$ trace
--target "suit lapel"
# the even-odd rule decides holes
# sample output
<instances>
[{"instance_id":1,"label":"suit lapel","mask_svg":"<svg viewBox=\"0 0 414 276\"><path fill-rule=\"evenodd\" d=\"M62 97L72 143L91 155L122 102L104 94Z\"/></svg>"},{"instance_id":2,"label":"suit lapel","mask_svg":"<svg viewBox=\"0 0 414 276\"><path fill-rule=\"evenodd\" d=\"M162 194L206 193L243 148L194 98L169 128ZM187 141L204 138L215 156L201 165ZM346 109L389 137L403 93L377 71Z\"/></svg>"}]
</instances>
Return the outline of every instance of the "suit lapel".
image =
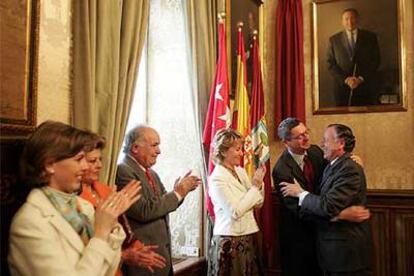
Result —
<instances>
[{"instance_id":1,"label":"suit lapel","mask_svg":"<svg viewBox=\"0 0 414 276\"><path fill-rule=\"evenodd\" d=\"M336 169L341 166L341 163L351 155L348 153L346 153L344 154L338 158L333 165L329 164L326 167L323 174L321 185L321 194L325 192L325 190L329 188L331 184L330 178L334 175L335 175Z\"/></svg>"},{"instance_id":2,"label":"suit lapel","mask_svg":"<svg viewBox=\"0 0 414 276\"><path fill-rule=\"evenodd\" d=\"M350 44L349 43L348 37L346 31L343 31L342 34L341 38L342 42L341 44L343 45L345 49L344 49L348 55L351 61L353 59L353 55ZM355 46L356 48L356 43ZM355 48L354 51L355 53Z\"/></svg>"},{"instance_id":3,"label":"suit lapel","mask_svg":"<svg viewBox=\"0 0 414 276\"><path fill-rule=\"evenodd\" d=\"M149 180L146 175L145 172L137 162L136 160L135 160L131 157L127 155L124 160L127 165L131 168L131 170L138 174L138 177L141 182L142 187L150 194L155 196L155 194L153 190L150 185ZM158 177L154 177L154 173L151 169L150 171L152 176L155 183L155 184L160 192L160 195L162 195L160 185L158 182Z\"/></svg>"},{"instance_id":4,"label":"suit lapel","mask_svg":"<svg viewBox=\"0 0 414 276\"><path fill-rule=\"evenodd\" d=\"M247 187L246 187L235 178L225 167L221 165L217 165L219 170L219 174L222 175L226 175L229 180L231 181L232 185L230 185L231 188L235 188L240 191L245 192L247 191ZM238 173L236 169L236 173L241 181L243 181L243 179Z\"/></svg>"},{"instance_id":5,"label":"suit lapel","mask_svg":"<svg viewBox=\"0 0 414 276\"><path fill-rule=\"evenodd\" d=\"M49 217L49 221L51 225L53 225L57 232L59 232L67 241L70 244L80 253L84 250L84 245L80 237L73 228L54 207L50 202L48 198L44 195L42 191L38 189L34 189L30 194L27 201L35 206L40 209L44 217Z\"/></svg>"},{"instance_id":6,"label":"suit lapel","mask_svg":"<svg viewBox=\"0 0 414 276\"><path fill-rule=\"evenodd\" d=\"M327 181L327 180L330 176L332 173L332 168L331 164L328 164L325 168L323 174L321 182L321 193L327 185L325 185Z\"/></svg>"},{"instance_id":7,"label":"suit lapel","mask_svg":"<svg viewBox=\"0 0 414 276\"><path fill-rule=\"evenodd\" d=\"M299 166L288 151L289 150L285 150L283 154L283 158L285 159L287 166L291 169L293 177L297 180L302 187L306 189L307 187L305 183L306 183L302 169Z\"/></svg>"}]
</instances>

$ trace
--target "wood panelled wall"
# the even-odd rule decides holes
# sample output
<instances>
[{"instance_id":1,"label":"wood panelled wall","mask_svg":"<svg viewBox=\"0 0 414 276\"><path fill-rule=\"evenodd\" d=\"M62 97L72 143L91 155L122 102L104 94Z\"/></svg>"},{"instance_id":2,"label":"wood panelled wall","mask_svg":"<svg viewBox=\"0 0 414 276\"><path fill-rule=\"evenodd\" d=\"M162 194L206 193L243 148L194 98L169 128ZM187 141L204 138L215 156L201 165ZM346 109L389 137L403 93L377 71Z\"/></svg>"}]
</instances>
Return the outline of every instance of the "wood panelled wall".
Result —
<instances>
[{"instance_id":1,"label":"wood panelled wall","mask_svg":"<svg viewBox=\"0 0 414 276\"><path fill-rule=\"evenodd\" d=\"M409 276L414 275L414 190L370 190L368 193L368 207L371 211L371 225L373 242L372 261L372 275L377 276ZM275 239L275 249L273 261L267 265L266 272L267 275L280 275L280 261L277 238L278 233L276 228ZM273 202L274 218L277 223L278 217L280 204L277 195L273 193Z\"/></svg>"}]
</instances>

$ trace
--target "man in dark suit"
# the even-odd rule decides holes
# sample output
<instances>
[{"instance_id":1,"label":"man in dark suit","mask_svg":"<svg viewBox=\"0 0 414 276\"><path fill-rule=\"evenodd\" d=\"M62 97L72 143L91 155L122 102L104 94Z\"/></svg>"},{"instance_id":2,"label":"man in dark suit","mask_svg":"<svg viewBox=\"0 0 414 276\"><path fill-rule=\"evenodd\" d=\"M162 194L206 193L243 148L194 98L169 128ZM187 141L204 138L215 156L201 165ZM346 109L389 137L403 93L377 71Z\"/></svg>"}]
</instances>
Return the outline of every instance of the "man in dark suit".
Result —
<instances>
[{"instance_id":1,"label":"man in dark suit","mask_svg":"<svg viewBox=\"0 0 414 276\"><path fill-rule=\"evenodd\" d=\"M342 16L342 23L344 30L330 37L327 60L328 64L328 69L335 81L335 86L334 91L335 95L336 106L345 106L349 105L354 106L375 105L378 101L375 89L377 80L376 75L380 62L380 53L376 34L372 32L358 28L359 12L355 9L350 8L343 11Z\"/></svg>"},{"instance_id":2,"label":"man in dark suit","mask_svg":"<svg viewBox=\"0 0 414 276\"><path fill-rule=\"evenodd\" d=\"M309 132L305 125L295 118L287 118L278 126L278 133L279 137L283 142L286 148L279 158L273 170L272 174L274 183L278 191L279 198L281 203L279 215L279 237L281 254L281 263L282 275L290 276L313 275L321 275L322 272L317 261L316 241L315 216L300 214L298 206L298 199L294 197L283 197L281 193L279 183L284 182L294 183L295 179L303 189L319 194L320 190L320 181L327 162L323 157L323 152L318 146L310 144ZM367 218L369 211L365 209L354 206L341 211L337 218L357 222ZM309 173L309 163L311 168Z\"/></svg>"},{"instance_id":3,"label":"man in dark suit","mask_svg":"<svg viewBox=\"0 0 414 276\"><path fill-rule=\"evenodd\" d=\"M298 199L293 197L283 197L280 192L280 187L278 184L283 181L293 183L295 178L306 190L319 191L319 180L325 167L326 163L323 158L322 150L318 147L310 144L309 133L305 125L295 118L288 118L281 122L278 128L278 133L279 137L283 142L286 148L279 158L272 172L273 181L278 191L280 201L279 220L278 224L279 228L280 254L282 275L291 276L296 276L307 275L312 276L321 275L316 254L316 241L314 222L299 216ZM310 184L303 173L305 153L313 167L314 177Z\"/></svg>"},{"instance_id":4,"label":"man in dark suit","mask_svg":"<svg viewBox=\"0 0 414 276\"><path fill-rule=\"evenodd\" d=\"M126 137L124 150L126 156L122 163L118 165L116 183L121 190L131 179L136 179L140 181L142 189L140 202L134 203L127 212L127 215L133 232L136 237L145 244L158 245L158 249L156 251L166 259L166 267L153 273L135 266L126 265L124 269L126 275L154 275L161 276L172 275L171 248L170 233L168 221L168 214L176 210L188 193L193 190L199 185L201 180L197 177L188 174L176 181L173 192L167 192L158 175L151 167L155 164L160 151L159 147L160 143L160 139L158 133L152 128L145 126L138 126L130 131Z\"/></svg>"},{"instance_id":5,"label":"man in dark suit","mask_svg":"<svg viewBox=\"0 0 414 276\"><path fill-rule=\"evenodd\" d=\"M324 158L329 162L323 173L320 191L320 195L310 193L296 183L281 183L281 191L284 197L298 197L298 206L301 214L309 214L324 218L337 216L345 208L352 205L366 205L366 179L362 168L349 157L355 145L355 138L350 128L340 124L331 124L325 131L323 141ZM318 238L317 243L319 263L325 275L369 275L371 244L371 238L369 222L353 223L344 221L318 220L317 227Z\"/></svg>"}]
</instances>

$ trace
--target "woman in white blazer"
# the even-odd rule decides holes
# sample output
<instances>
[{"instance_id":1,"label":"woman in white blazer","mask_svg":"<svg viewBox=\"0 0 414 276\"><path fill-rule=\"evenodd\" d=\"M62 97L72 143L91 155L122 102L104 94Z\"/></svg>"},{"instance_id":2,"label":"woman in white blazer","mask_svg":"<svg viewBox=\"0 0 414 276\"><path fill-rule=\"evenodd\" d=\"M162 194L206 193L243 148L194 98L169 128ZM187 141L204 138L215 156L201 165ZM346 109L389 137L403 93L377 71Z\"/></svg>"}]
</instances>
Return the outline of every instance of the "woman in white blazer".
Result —
<instances>
[{"instance_id":1,"label":"woman in white blazer","mask_svg":"<svg viewBox=\"0 0 414 276\"><path fill-rule=\"evenodd\" d=\"M254 217L253 210L256 207L260 207L263 202L263 178L265 174L265 167L257 169L251 182L244 168L239 166L243 155L243 140L241 135L237 132L231 129L223 129L217 132L213 142L214 149L213 156L215 167L209 179L209 192L214 208L216 219L214 226L209 259L208 275L260 275L261 271L256 253L255 238L255 234L259 229Z\"/></svg>"},{"instance_id":2,"label":"woman in white blazer","mask_svg":"<svg viewBox=\"0 0 414 276\"><path fill-rule=\"evenodd\" d=\"M119 263L122 243L125 237L125 233L117 222L117 218L133 203L138 199L140 186L138 182L132 183L125 189L119 192L115 192L100 204L95 212L93 206L88 202L80 198L76 194L80 187L80 183L87 166L85 159L85 142L89 137L90 132L79 130L68 125L61 123L48 121L40 125L28 140L21 158L21 171L23 180L33 188L26 201L13 218L10 231L9 266L12 275L40 275L44 276L61 275L114 275Z\"/></svg>"}]
</instances>

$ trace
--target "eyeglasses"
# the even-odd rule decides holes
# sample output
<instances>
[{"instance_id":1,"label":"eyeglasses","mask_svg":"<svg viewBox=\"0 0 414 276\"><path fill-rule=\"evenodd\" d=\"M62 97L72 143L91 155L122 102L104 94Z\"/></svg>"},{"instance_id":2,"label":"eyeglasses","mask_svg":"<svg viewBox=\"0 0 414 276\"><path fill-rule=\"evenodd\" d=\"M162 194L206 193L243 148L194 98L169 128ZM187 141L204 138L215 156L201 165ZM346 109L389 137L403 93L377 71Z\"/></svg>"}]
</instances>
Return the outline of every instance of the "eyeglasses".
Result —
<instances>
[{"instance_id":1,"label":"eyeglasses","mask_svg":"<svg viewBox=\"0 0 414 276\"><path fill-rule=\"evenodd\" d=\"M308 138L310 134L310 130L308 128L306 131L296 136L290 138L290 140L301 140L305 138Z\"/></svg>"}]
</instances>

